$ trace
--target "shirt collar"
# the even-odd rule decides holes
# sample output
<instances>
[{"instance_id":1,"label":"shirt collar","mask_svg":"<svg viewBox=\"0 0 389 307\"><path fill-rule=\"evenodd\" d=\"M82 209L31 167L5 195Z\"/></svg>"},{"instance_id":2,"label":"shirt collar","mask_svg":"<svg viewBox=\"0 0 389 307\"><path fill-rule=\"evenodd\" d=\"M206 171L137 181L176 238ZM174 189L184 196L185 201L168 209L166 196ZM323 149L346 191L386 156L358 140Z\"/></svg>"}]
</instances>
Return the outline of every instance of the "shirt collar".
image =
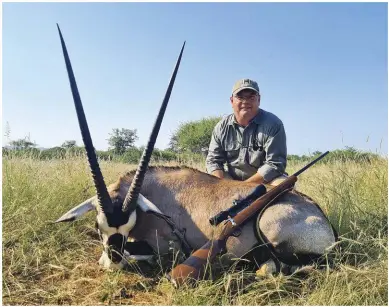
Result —
<instances>
[{"instance_id":1,"label":"shirt collar","mask_svg":"<svg viewBox=\"0 0 389 307\"><path fill-rule=\"evenodd\" d=\"M261 114L262 113L260 107L257 114L253 119L252 119L249 125L253 122L257 123L255 124L260 124L260 120ZM236 120L234 114L231 114L231 115L228 121L228 125L232 125L236 124L239 125Z\"/></svg>"}]
</instances>

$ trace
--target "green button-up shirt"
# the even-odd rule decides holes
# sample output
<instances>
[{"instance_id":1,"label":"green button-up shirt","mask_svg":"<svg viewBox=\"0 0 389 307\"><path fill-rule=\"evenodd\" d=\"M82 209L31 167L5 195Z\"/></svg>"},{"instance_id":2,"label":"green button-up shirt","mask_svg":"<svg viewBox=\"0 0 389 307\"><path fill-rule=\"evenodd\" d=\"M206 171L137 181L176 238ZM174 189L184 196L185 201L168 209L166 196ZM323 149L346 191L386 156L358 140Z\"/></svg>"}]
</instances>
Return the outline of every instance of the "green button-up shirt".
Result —
<instances>
[{"instance_id":1,"label":"green button-up shirt","mask_svg":"<svg viewBox=\"0 0 389 307\"><path fill-rule=\"evenodd\" d=\"M287 156L286 137L284 127L282 121L275 115L260 108L258 113L248 126L242 127L237 123L233 114L227 116L217 123L213 131L206 160L206 164L207 172L210 173L216 170L224 170L224 164L227 163L228 172L233 179L240 180L245 180L252 176L257 172L264 178L265 182L269 182L284 173L286 166Z\"/></svg>"}]
</instances>

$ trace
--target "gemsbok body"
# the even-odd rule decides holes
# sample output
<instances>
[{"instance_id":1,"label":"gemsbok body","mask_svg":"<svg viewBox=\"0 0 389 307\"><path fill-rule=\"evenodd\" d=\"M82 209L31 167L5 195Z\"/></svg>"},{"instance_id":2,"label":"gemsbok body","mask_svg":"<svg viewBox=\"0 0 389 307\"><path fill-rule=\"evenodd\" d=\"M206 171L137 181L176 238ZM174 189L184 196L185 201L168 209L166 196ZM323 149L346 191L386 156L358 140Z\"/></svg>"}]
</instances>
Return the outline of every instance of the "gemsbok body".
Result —
<instances>
[{"instance_id":1,"label":"gemsbok body","mask_svg":"<svg viewBox=\"0 0 389 307\"><path fill-rule=\"evenodd\" d=\"M126 265L128 256L143 254L138 259L144 259L155 254L168 254L172 246L187 255L203 245L216 234L217 229L208 222L210 217L231 206L233 200L243 198L255 188L256 184L218 178L197 170L186 167L148 167L149 162L180 63L185 44L182 48L164 99L149 140L137 170L123 175L114 183L107 187L98 164L73 72L61 32L58 27L70 83L82 135L97 194L64 214L57 222L63 222L75 220L90 211L95 211L97 226L104 249L99 262L104 267L121 269ZM277 258L281 263L292 264L303 264L310 259L323 256L336 241L336 236L331 225L318 205L306 196L294 190L286 193L257 217L244 225L238 233L227 241L226 255L235 258L240 258L259 245L267 245L271 251L267 260ZM134 242L128 243L129 238Z\"/></svg>"},{"instance_id":2,"label":"gemsbok body","mask_svg":"<svg viewBox=\"0 0 389 307\"><path fill-rule=\"evenodd\" d=\"M231 206L233 200L243 198L255 188L256 184L218 178L194 169L185 167L150 167L147 172L140 192L139 207L130 218L124 220L118 228L108 226L105 216L98 205L97 197L93 197L86 202L65 214L60 220L67 220L73 217L79 217L90 210L96 210L98 227L102 237L105 250L100 260L101 265L112 268L123 268L128 260L113 256L116 262L112 261L109 255L109 237L113 241L115 233L120 233L120 240L118 245L123 247L115 250L119 254L124 252L124 243L128 239L132 239L138 242L146 242L150 246L154 253L167 254L172 246L177 250L182 249L182 242L175 234L172 228L164 219L152 213L158 212L170 217L176 229L184 234L187 242L193 250L200 248L217 233L217 229L209 223L209 217ZM296 191L291 191L282 196L277 202L264 211L259 221L252 219L241 230L239 236L230 238L227 242L228 257L239 258L244 256L259 243L257 228L261 230L262 234L272 246L280 259L286 264L297 264L297 258L303 258L307 256L319 256L325 254L327 249L335 243L335 235L326 217L313 201L303 194ZM131 172L120 177L117 182L112 184L108 187L109 195L114 202L119 204L123 202L135 173Z\"/></svg>"}]
</instances>

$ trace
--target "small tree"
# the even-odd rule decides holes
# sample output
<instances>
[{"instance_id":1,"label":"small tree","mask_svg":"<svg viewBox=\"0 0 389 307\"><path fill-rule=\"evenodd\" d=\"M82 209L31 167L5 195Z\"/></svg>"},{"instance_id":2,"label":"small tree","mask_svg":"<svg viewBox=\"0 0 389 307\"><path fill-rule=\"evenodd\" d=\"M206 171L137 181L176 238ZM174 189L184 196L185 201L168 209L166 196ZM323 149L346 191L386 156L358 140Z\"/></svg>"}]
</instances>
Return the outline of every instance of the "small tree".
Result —
<instances>
[{"instance_id":1,"label":"small tree","mask_svg":"<svg viewBox=\"0 0 389 307\"><path fill-rule=\"evenodd\" d=\"M176 152L182 152L189 151L195 153L201 153L208 149L211 138L212 132L215 126L221 119L221 117L209 117L194 121L188 122L181 124L171 138L169 146L170 146L170 149Z\"/></svg>"},{"instance_id":2,"label":"small tree","mask_svg":"<svg viewBox=\"0 0 389 307\"><path fill-rule=\"evenodd\" d=\"M36 145L35 143L30 141L29 139L25 138L24 139L20 139L11 141L9 142L10 146L12 146L13 149L21 150L22 149L27 149L31 148L36 147Z\"/></svg>"},{"instance_id":3,"label":"small tree","mask_svg":"<svg viewBox=\"0 0 389 307\"><path fill-rule=\"evenodd\" d=\"M68 140L64 142L61 146L63 148L67 149L74 148L76 145L76 141L74 140Z\"/></svg>"},{"instance_id":4,"label":"small tree","mask_svg":"<svg viewBox=\"0 0 389 307\"><path fill-rule=\"evenodd\" d=\"M111 149L117 154L122 154L127 150L134 147L134 142L138 139L137 134L137 130L135 129L127 129L123 128L119 130L118 128L114 128L108 139L108 143L109 143Z\"/></svg>"}]
</instances>

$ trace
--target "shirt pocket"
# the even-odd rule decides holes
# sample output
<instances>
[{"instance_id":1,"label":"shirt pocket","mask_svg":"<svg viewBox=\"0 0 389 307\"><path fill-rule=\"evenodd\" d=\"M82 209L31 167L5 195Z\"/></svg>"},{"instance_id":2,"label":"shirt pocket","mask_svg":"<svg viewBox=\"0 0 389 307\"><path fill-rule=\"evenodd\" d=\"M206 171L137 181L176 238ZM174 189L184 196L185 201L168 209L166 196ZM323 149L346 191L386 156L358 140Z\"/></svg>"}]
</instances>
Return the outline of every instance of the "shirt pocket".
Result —
<instances>
[{"instance_id":1,"label":"shirt pocket","mask_svg":"<svg viewBox=\"0 0 389 307\"><path fill-rule=\"evenodd\" d=\"M234 163L234 162L237 163L239 159L240 149L240 145L236 143L234 144L228 144L226 148L225 149L226 155L226 159L229 164Z\"/></svg>"},{"instance_id":2,"label":"shirt pocket","mask_svg":"<svg viewBox=\"0 0 389 307\"><path fill-rule=\"evenodd\" d=\"M248 159L248 164L253 167L258 168L262 165L263 165L265 158L265 150L264 152L262 145L261 147L260 145L258 150L253 150L255 149L251 148L248 150L248 154L247 161Z\"/></svg>"}]
</instances>

